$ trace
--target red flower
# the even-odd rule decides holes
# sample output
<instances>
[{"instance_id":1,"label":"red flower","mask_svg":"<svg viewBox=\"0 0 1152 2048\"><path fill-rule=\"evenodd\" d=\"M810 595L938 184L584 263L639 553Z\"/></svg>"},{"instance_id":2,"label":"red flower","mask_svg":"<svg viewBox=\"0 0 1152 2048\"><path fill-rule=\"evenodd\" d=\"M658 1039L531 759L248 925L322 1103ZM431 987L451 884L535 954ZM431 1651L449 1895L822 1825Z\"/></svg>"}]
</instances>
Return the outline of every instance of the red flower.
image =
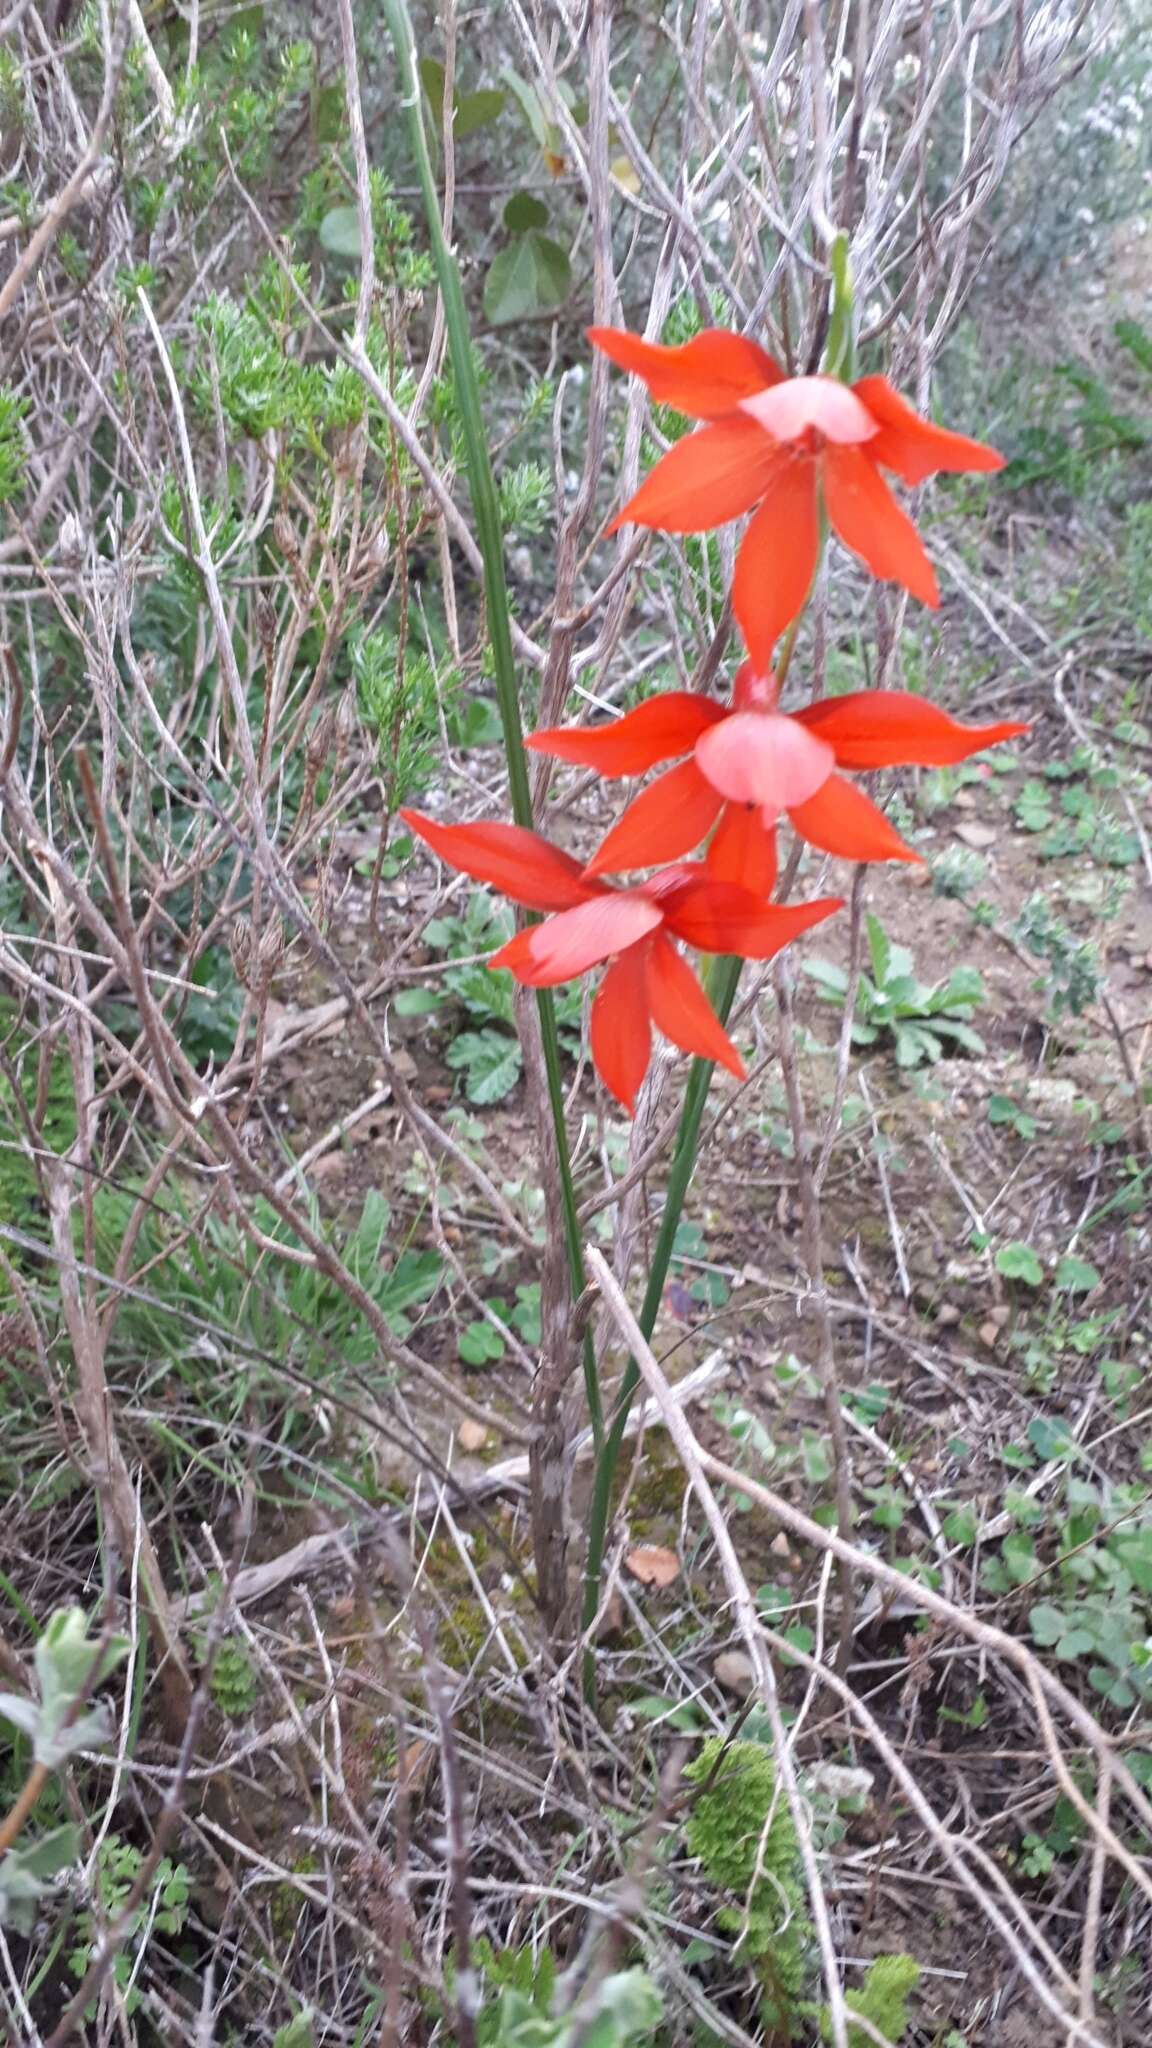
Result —
<instances>
[{"instance_id":1,"label":"red flower","mask_svg":"<svg viewBox=\"0 0 1152 2048\"><path fill-rule=\"evenodd\" d=\"M835 770L904 765L949 765L1028 729L1016 721L966 727L923 698L903 692L865 691L818 700L791 715L777 710L775 678L759 675L747 661L737 672L730 708L688 691L659 694L608 726L548 728L527 737L528 747L613 776L633 775L683 754L692 757L663 775L637 798L605 839L585 872L590 876L639 868L682 857L717 826L706 860L712 875L766 896L775 880L775 823L783 811L800 836L823 851L853 860L918 859L871 800Z\"/></svg>"},{"instance_id":2,"label":"red flower","mask_svg":"<svg viewBox=\"0 0 1152 2048\"><path fill-rule=\"evenodd\" d=\"M670 868L634 888L618 890L588 876L577 861L536 834L509 824L445 826L407 809L402 818L447 864L494 886L518 905L554 914L520 931L491 958L492 967L507 967L522 984L539 987L563 983L602 963L610 962L592 1006L591 1047L594 1064L607 1089L631 1112L649 1063L653 1026L681 1050L722 1064L740 1079L745 1068L691 968L671 941L673 936L702 951L763 960L773 957L786 943L842 906L837 897L789 907L768 906L745 889L717 879L698 863Z\"/></svg>"},{"instance_id":3,"label":"red flower","mask_svg":"<svg viewBox=\"0 0 1152 2048\"><path fill-rule=\"evenodd\" d=\"M834 531L878 578L897 581L931 607L940 603L936 577L914 526L893 498L880 470L891 470L911 486L938 472L994 471L1005 461L994 449L923 420L877 375L850 386L824 375L788 377L758 344L725 330L706 330L682 347L661 347L619 329L591 328L588 338L618 366L642 376L654 399L707 424L669 449L607 530L628 522L673 533L703 532L758 508L739 549L732 591L734 611L756 668L767 671L776 641L804 604L818 564L820 501Z\"/></svg>"}]
</instances>

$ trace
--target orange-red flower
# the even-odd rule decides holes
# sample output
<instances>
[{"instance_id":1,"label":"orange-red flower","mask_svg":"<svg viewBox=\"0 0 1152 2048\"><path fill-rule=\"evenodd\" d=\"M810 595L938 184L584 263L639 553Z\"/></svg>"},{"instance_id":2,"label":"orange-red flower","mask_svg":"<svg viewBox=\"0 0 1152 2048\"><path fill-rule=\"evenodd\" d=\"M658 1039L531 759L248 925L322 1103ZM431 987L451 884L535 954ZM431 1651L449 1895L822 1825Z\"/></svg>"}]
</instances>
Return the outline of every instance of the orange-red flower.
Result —
<instances>
[{"instance_id":1,"label":"orange-red flower","mask_svg":"<svg viewBox=\"0 0 1152 2048\"><path fill-rule=\"evenodd\" d=\"M546 728L527 737L529 748L614 776L634 775L681 755L691 757L659 778L634 801L605 839L585 872L589 876L636 869L683 857L717 827L707 854L707 868L717 879L739 884L763 897L775 881L775 824L783 813L801 837L827 853L860 861L918 859L874 803L836 770L949 765L1028 729L1019 722L964 726L921 697L902 692L864 691L816 700L791 715L778 711L776 681L745 662L736 675L730 707L687 691L656 695L608 726Z\"/></svg>"},{"instance_id":2,"label":"orange-red flower","mask_svg":"<svg viewBox=\"0 0 1152 2048\"><path fill-rule=\"evenodd\" d=\"M407 809L402 818L448 865L494 886L518 905L553 914L520 931L491 958L492 967L507 967L522 984L539 987L563 983L602 963L609 963L591 1009L591 1047L594 1064L607 1089L631 1112L649 1063L653 1027L682 1051L719 1062L740 1079L745 1068L692 970L672 941L674 937L701 951L764 960L842 905L837 897L789 907L769 906L746 889L719 879L700 863L672 867L634 888L614 889L588 875L576 860L531 831L500 823L448 827Z\"/></svg>"},{"instance_id":3,"label":"orange-red flower","mask_svg":"<svg viewBox=\"0 0 1152 2048\"><path fill-rule=\"evenodd\" d=\"M994 471L1005 459L990 447L921 419L879 375L848 385L824 374L789 378L757 343L725 330L707 330L679 348L653 344L623 330L591 327L588 338L618 366L641 376L655 399L705 424L669 449L608 529L630 522L675 534L708 531L758 507L738 551L732 594L733 608L750 655L759 670L768 671L776 640L804 605L818 562L820 504L836 534L879 579L895 580L931 607L940 603L935 574L912 522L895 501L880 471L889 469L911 486L938 472Z\"/></svg>"}]
</instances>

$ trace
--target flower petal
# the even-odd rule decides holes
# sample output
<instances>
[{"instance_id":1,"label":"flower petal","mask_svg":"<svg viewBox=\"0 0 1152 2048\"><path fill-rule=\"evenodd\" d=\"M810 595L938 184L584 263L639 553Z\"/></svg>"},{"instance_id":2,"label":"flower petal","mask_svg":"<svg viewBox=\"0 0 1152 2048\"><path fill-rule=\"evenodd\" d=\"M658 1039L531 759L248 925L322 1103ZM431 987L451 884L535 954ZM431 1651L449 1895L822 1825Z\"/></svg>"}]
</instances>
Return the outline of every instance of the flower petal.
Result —
<instances>
[{"instance_id":1,"label":"flower petal","mask_svg":"<svg viewBox=\"0 0 1152 2048\"><path fill-rule=\"evenodd\" d=\"M663 1035L684 1052L722 1064L739 1079L746 1078L743 1062L727 1035L691 967L661 931L647 949L646 970L648 999L652 1021Z\"/></svg>"},{"instance_id":2,"label":"flower petal","mask_svg":"<svg viewBox=\"0 0 1152 2048\"><path fill-rule=\"evenodd\" d=\"M829 854L858 861L902 860L919 864L921 857L904 842L881 810L862 791L839 775L833 775L816 795L806 803L789 809L789 820L802 838Z\"/></svg>"},{"instance_id":3,"label":"flower petal","mask_svg":"<svg viewBox=\"0 0 1152 2048\"><path fill-rule=\"evenodd\" d=\"M491 968L508 967L525 986L548 986L567 981L636 943L661 924L664 912L649 898L636 891L603 891L585 902L518 933L489 960Z\"/></svg>"},{"instance_id":4,"label":"flower petal","mask_svg":"<svg viewBox=\"0 0 1152 2048\"><path fill-rule=\"evenodd\" d=\"M403 820L446 864L478 880L489 883L514 902L541 911L567 909L586 900L595 890L584 878L580 863L536 834L518 826L494 823L459 826L443 825L415 811L406 808L399 813Z\"/></svg>"},{"instance_id":5,"label":"flower petal","mask_svg":"<svg viewBox=\"0 0 1152 2048\"><path fill-rule=\"evenodd\" d=\"M778 451L751 419L736 414L700 428L673 445L652 470L640 488L605 530L610 533L628 522L671 533L702 532L721 525L747 512L762 494L778 458Z\"/></svg>"},{"instance_id":6,"label":"flower petal","mask_svg":"<svg viewBox=\"0 0 1152 2048\"><path fill-rule=\"evenodd\" d=\"M678 859L698 845L714 824L723 800L692 759L662 775L635 799L603 841L584 873L589 877L634 870Z\"/></svg>"},{"instance_id":7,"label":"flower petal","mask_svg":"<svg viewBox=\"0 0 1152 2048\"><path fill-rule=\"evenodd\" d=\"M797 721L832 745L838 765L859 770L898 765L941 766L957 763L984 748L1027 732L1028 725L1016 721L979 726L960 723L927 699L904 691L862 691L816 701L793 714Z\"/></svg>"},{"instance_id":8,"label":"flower petal","mask_svg":"<svg viewBox=\"0 0 1152 2048\"><path fill-rule=\"evenodd\" d=\"M832 747L789 716L751 711L734 713L728 720L705 733L696 743L695 760L710 783L730 802L754 802L767 813L776 813L813 795L834 769L835 757Z\"/></svg>"},{"instance_id":9,"label":"flower petal","mask_svg":"<svg viewBox=\"0 0 1152 2048\"><path fill-rule=\"evenodd\" d=\"M713 700L689 691L669 691L653 696L620 718L599 726L564 726L541 729L527 736L525 744L530 750L591 768L608 777L636 774L662 762L690 752L700 734L727 715L726 708Z\"/></svg>"},{"instance_id":10,"label":"flower petal","mask_svg":"<svg viewBox=\"0 0 1152 2048\"><path fill-rule=\"evenodd\" d=\"M842 906L839 898L786 907L768 905L746 888L715 880L704 867L687 866L662 886L660 896L667 931L701 951L737 954L745 958L768 959L791 939Z\"/></svg>"},{"instance_id":11,"label":"flower petal","mask_svg":"<svg viewBox=\"0 0 1152 2048\"><path fill-rule=\"evenodd\" d=\"M830 442L846 445L870 442L877 434L877 422L853 390L837 378L818 374L785 379L770 389L740 400L740 410L752 418L778 442L791 442L814 430Z\"/></svg>"},{"instance_id":12,"label":"flower petal","mask_svg":"<svg viewBox=\"0 0 1152 2048\"><path fill-rule=\"evenodd\" d=\"M593 1063L606 1088L630 1113L634 1113L635 1098L647 1070L651 1054L651 1035L646 968L648 947L642 944L627 948L607 969L591 1008L590 1038Z\"/></svg>"},{"instance_id":13,"label":"flower petal","mask_svg":"<svg viewBox=\"0 0 1152 2048\"><path fill-rule=\"evenodd\" d=\"M816 571L819 547L816 466L811 457L799 452L784 456L769 481L762 505L750 522L737 556L732 590L733 610L756 671L768 672L776 640L804 605Z\"/></svg>"},{"instance_id":14,"label":"flower petal","mask_svg":"<svg viewBox=\"0 0 1152 2048\"><path fill-rule=\"evenodd\" d=\"M853 388L881 429L868 446L868 458L896 471L910 486L935 473L990 472L1004 468L1006 458L990 446L937 426L919 416L892 388L885 378L877 376L858 381Z\"/></svg>"},{"instance_id":15,"label":"flower petal","mask_svg":"<svg viewBox=\"0 0 1152 2048\"><path fill-rule=\"evenodd\" d=\"M936 577L913 524L896 502L867 451L858 448L828 446L822 460L823 493L830 522L846 546L862 558L873 574L882 579L897 581L928 606L940 604Z\"/></svg>"},{"instance_id":16,"label":"flower petal","mask_svg":"<svg viewBox=\"0 0 1152 2048\"><path fill-rule=\"evenodd\" d=\"M728 882L742 887L758 898L766 899L774 888L777 872L776 837L774 828L765 825L760 809L750 804L726 804L705 858L707 868L717 881Z\"/></svg>"},{"instance_id":17,"label":"flower petal","mask_svg":"<svg viewBox=\"0 0 1152 2048\"><path fill-rule=\"evenodd\" d=\"M679 348L656 344L623 330L593 327L586 330L588 339L617 366L643 377L654 400L699 420L714 420L732 411L742 398L781 380L784 373L756 342L726 330L707 329Z\"/></svg>"}]
</instances>

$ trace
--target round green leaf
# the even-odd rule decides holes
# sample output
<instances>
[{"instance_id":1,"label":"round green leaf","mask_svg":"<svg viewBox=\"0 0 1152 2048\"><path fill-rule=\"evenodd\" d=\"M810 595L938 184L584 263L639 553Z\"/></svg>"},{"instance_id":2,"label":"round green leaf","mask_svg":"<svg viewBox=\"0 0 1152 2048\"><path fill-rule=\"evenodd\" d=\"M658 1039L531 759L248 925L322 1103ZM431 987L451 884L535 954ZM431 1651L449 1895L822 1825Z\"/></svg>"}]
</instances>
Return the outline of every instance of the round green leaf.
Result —
<instances>
[{"instance_id":1,"label":"round green leaf","mask_svg":"<svg viewBox=\"0 0 1152 2048\"><path fill-rule=\"evenodd\" d=\"M458 1338L458 1355L464 1363L479 1366L495 1362L503 1356L506 1347L500 1333L485 1320L479 1319L469 1324Z\"/></svg>"},{"instance_id":2,"label":"round green leaf","mask_svg":"<svg viewBox=\"0 0 1152 2048\"><path fill-rule=\"evenodd\" d=\"M1049 1604L1041 1603L1030 1609L1029 1621L1034 1641L1045 1648L1055 1644L1064 1636L1067 1626L1066 1618L1060 1610Z\"/></svg>"},{"instance_id":3,"label":"round green leaf","mask_svg":"<svg viewBox=\"0 0 1152 2048\"><path fill-rule=\"evenodd\" d=\"M1041 1262L1032 1248L1023 1242L1017 1241L1003 1247L996 1253L995 1262L998 1272L1005 1278L1020 1281L1031 1287L1038 1287L1043 1283L1044 1274Z\"/></svg>"},{"instance_id":4,"label":"round green leaf","mask_svg":"<svg viewBox=\"0 0 1152 2048\"><path fill-rule=\"evenodd\" d=\"M521 191L512 195L507 202L503 211L503 222L512 233L521 234L531 229L546 227L549 218L548 209L544 202L529 192Z\"/></svg>"},{"instance_id":5,"label":"round green leaf","mask_svg":"<svg viewBox=\"0 0 1152 2048\"><path fill-rule=\"evenodd\" d=\"M332 254L348 260L359 260L361 248L358 210L352 206L342 206L331 209L323 218L318 229L320 244Z\"/></svg>"},{"instance_id":6,"label":"round green leaf","mask_svg":"<svg viewBox=\"0 0 1152 2048\"><path fill-rule=\"evenodd\" d=\"M1100 1284L1101 1275L1094 1265L1070 1254L1066 1254L1059 1259L1054 1280L1057 1288L1072 1293L1088 1293Z\"/></svg>"}]
</instances>

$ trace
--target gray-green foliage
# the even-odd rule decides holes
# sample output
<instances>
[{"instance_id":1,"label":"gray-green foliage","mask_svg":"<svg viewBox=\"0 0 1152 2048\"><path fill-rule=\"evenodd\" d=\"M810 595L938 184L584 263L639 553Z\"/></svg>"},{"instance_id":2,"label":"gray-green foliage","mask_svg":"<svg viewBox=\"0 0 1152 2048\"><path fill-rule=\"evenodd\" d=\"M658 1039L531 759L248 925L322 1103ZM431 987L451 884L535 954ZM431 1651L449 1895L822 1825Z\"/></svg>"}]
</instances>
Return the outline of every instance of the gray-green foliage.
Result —
<instances>
[{"instance_id":1,"label":"gray-green foliage","mask_svg":"<svg viewBox=\"0 0 1152 2048\"><path fill-rule=\"evenodd\" d=\"M1048 970L1044 983L1047 1013L1054 1019L1066 1014L1079 1015L1097 998L1102 980L1102 966L1098 949L1090 940L1081 940L1053 910L1048 895L1037 891L1023 904L1014 929L1019 940Z\"/></svg>"},{"instance_id":2,"label":"gray-green foliage","mask_svg":"<svg viewBox=\"0 0 1152 2048\"><path fill-rule=\"evenodd\" d=\"M19 1842L0 1859L0 1926L9 1927L26 1936L31 1932L45 1896L80 1855L81 1831L74 1823L66 1823L52 1829L30 1842Z\"/></svg>"},{"instance_id":3,"label":"gray-green foliage","mask_svg":"<svg viewBox=\"0 0 1152 2048\"><path fill-rule=\"evenodd\" d=\"M765 2026L787 2039L798 2031L801 2003L810 1978L813 1929L807 1907L795 1824L769 1750L757 1743L712 1737L684 1774L698 1789L684 1832L688 1849L701 1863L708 1881L726 1897L716 1916L719 1927L735 1936L736 1954L754 1968L762 1987Z\"/></svg>"},{"instance_id":4,"label":"gray-green foliage","mask_svg":"<svg viewBox=\"0 0 1152 2048\"><path fill-rule=\"evenodd\" d=\"M949 1046L975 1053L984 1051L984 1043L969 1022L985 993L979 970L965 965L954 969L945 982L927 986L916 977L914 957L908 948L890 941L876 917L869 915L866 922L870 973L860 973L852 1035L854 1044L871 1045L886 1037L892 1042L898 1066L909 1067L939 1060ZM806 960L805 969L816 982L824 999L843 1006L848 990L848 974L835 964L819 959Z\"/></svg>"},{"instance_id":5,"label":"gray-green foliage","mask_svg":"<svg viewBox=\"0 0 1152 2048\"><path fill-rule=\"evenodd\" d=\"M79 1750L99 1746L110 1738L111 1722L105 1706L87 1707L82 1704L107 1678L129 1651L128 1637L92 1638L84 1610L77 1607L55 1611L36 1646L34 1656L39 1698L31 1699L0 1692L0 1714L29 1738L36 1763L53 1768Z\"/></svg>"},{"instance_id":6,"label":"gray-green foliage","mask_svg":"<svg viewBox=\"0 0 1152 2048\"><path fill-rule=\"evenodd\" d=\"M43 1632L34 1651L37 1697L0 1693L0 1717L26 1738L34 1763L44 1770L56 1770L69 1756L105 1745L112 1733L111 1717L103 1704L86 1704L128 1654L129 1639L120 1635L92 1636L84 1610L76 1607L56 1610ZM29 1933L42 1899L79 1855L80 1830L69 1822L28 1841L18 1841L0 1859L0 1923Z\"/></svg>"}]
</instances>

